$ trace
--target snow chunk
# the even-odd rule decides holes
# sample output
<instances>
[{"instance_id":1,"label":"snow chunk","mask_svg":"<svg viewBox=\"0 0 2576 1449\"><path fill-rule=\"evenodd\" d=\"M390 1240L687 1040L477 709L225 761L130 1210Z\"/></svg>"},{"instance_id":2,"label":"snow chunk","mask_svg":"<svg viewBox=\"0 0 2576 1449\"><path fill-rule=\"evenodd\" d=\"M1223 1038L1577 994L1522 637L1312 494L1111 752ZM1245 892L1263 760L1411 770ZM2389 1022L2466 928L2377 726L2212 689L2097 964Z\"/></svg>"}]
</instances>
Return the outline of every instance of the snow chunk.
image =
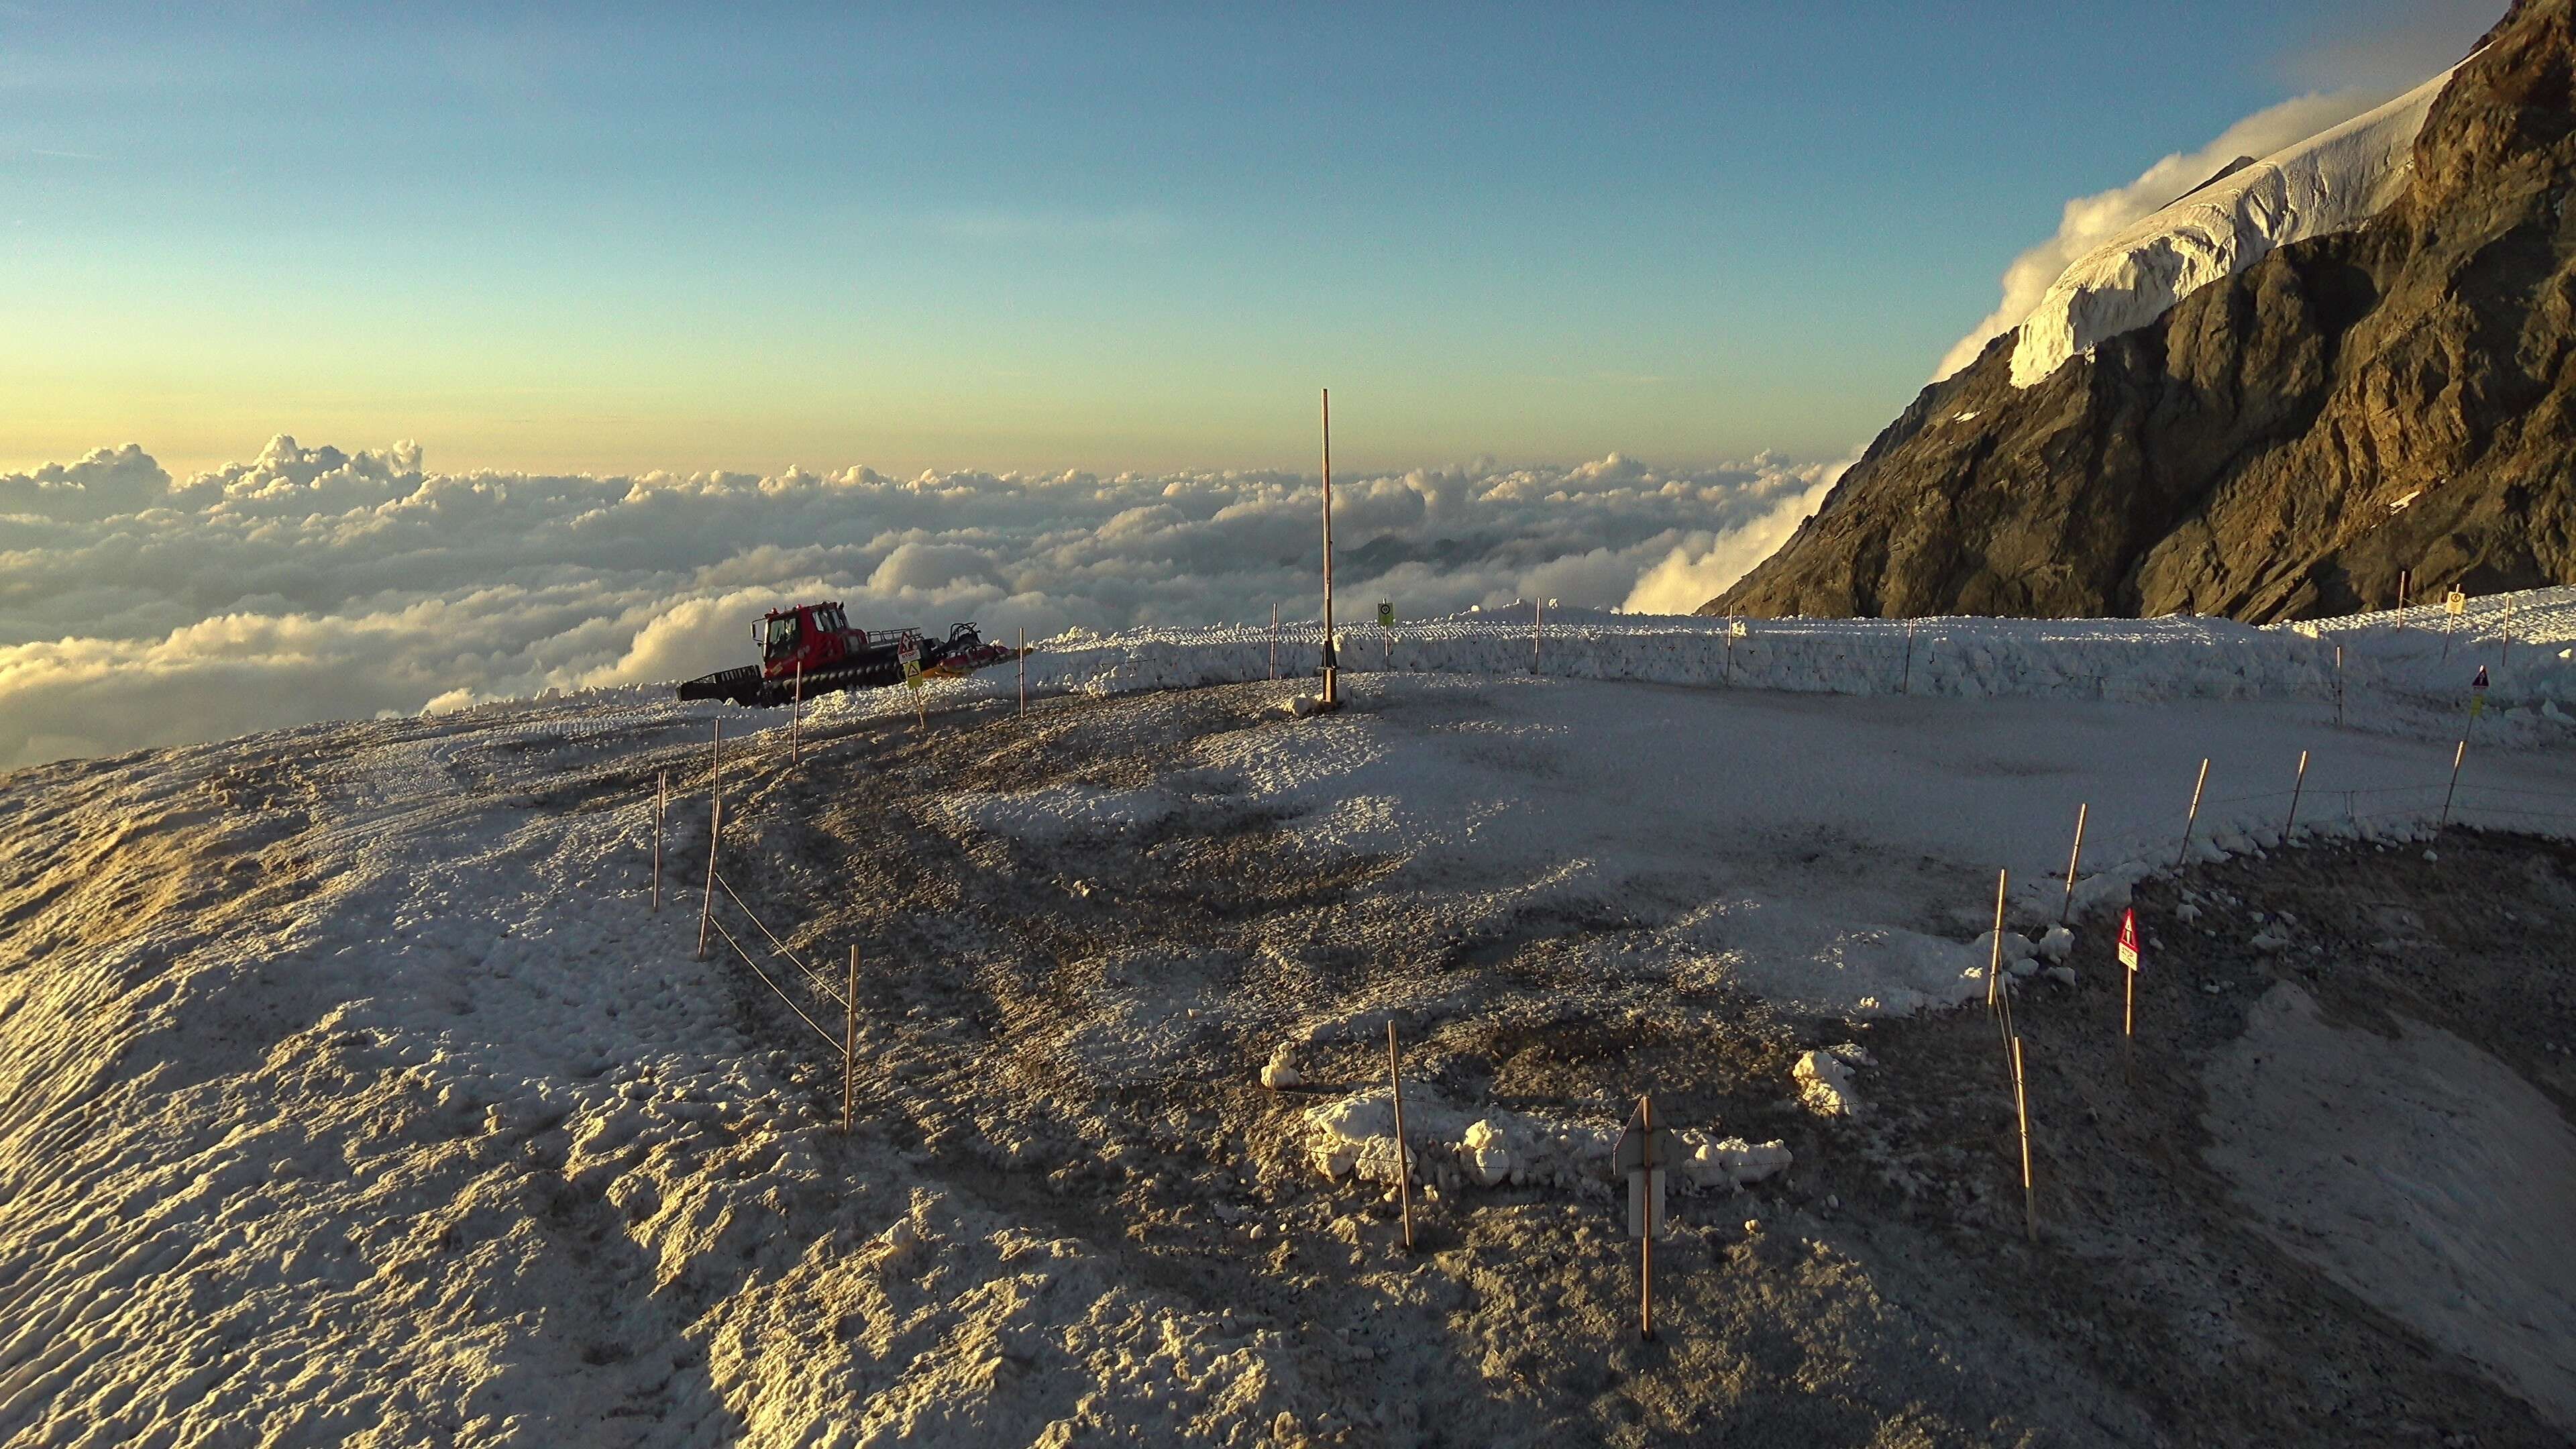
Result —
<instances>
[{"instance_id":1,"label":"snow chunk","mask_svg":"<svg viewBox=\"0 0 2576 1449\"><path fill-rule=\"evenodd\" d=\"M2304 239L2355 229L2395 201L2412 178L2411 151L2433 103L2452 76L2448 70L2397 99L2200 188L2133 224L2068 267L2018 329L2011 376L2016 388L2031 387L2107 338L2147 325L2200 287L2248 268L2276 249Z\"/></svg>"},{"instance_id":2,"label":"snow chunk","mask_svg":"<svg viewBox=\"0 0 2576 1449\"><path fill-rule=\"evenodd\" d=\"M2049 927L2037 945L2038 954L2052 964L2063 962L2071 952L2074 941L2073 931L2063 925Z\"/></svg>"},{"instance_id":3,"label":"snow chunk","mask_svg":"<svg viewBox=\"0 0 2576 1449\"><path fill-rule=\"evenodd\" d=\"M1851 1068L1838 1056L1825 1050L1805 1052L1792 1071L1799 1086L1801 1101L1811 1110L1826 1116L1857 1116L1861 1103L1851 1084Z\"/></svg>"},{"instance_id":4,"label":"snow chunk","mask_svg":"<svg viewBox=\"0 0 2576 1449\"><path fill-rule=\"evenodd\" d=\"M1259 1080L1263 1087L1275 1090L1300 1086L1304 1081L1302 1074L1293 1064L1293 1046L1283 1043L1274 1052L1259 1074Z\"/></svg>"}]
</instances>

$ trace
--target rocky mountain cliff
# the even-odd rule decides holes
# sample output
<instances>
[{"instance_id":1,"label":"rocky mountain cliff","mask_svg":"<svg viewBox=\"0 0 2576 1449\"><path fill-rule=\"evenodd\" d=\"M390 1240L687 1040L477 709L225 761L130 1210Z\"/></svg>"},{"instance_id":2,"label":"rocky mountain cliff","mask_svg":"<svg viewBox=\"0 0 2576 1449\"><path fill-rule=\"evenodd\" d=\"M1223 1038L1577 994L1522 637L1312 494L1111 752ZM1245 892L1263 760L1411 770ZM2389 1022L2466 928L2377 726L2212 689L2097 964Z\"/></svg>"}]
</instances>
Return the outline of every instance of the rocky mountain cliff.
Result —
<instances>
[{"instance_id":1,"label":"rocky mountain cliff","mask_svg":"<svg viewBox=\"0 0 2576 1449\"><path fill-rule=\"evenodd\" d=\"M2576 581L2576 227L2564 214L2576 176L2576 0L2520 0L2441 91L2423 120L2404 193L2358 229L2293 243L2188 295L2152 323L2106 339L2027 388L2013 385L2014 333L1996 339L1970 367L1923 390L1783 548L1701 611L1768 615L2156 615L2184 609L2263 622L2391 605L2407 570L2418 598L2457 585L2473 593Z\"/></svg>"}]
</instances>

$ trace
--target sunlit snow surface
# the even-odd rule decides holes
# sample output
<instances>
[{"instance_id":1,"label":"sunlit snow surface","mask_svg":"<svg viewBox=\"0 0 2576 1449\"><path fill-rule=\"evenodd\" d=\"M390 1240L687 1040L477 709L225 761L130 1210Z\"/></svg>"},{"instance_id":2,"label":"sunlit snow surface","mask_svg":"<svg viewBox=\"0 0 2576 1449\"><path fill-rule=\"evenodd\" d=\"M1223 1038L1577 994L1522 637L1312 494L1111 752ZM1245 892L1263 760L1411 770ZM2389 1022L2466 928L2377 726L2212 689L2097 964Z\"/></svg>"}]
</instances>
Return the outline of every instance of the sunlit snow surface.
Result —
<instances>
[{"instance_id":1,"label":"sunlit snow surface","mask_svg":"<svg viewBox=\"0 0 2576 1449\"><path fill-rule=\"evenodd\" d=\"M2431 108L2453 73L2448 70L2395 100L2246 167L2145 216L2069 266L2019 328L2011 369L2016 387L2030 387L2106 338L2146 325L2198 288L2250 267L2272 251L2298 241L2356 228L2395 201L2411 177L2411 151Z\"/></svg>"},{"instance_id":2,"label":"sunlit snow surface","mask_svg":"<svg viewBox=\"0 0 2576 1449\"><path fill-rule=\"evenodd\" d=\"M0 1442L152 1441L616 1442L622 1414L651 1442L804 1441L813 1426L849 1424L852 1441L1026 1442L1082 1395L1152 1437L1202 1433L1226 1404L1304 1403L1294 1364L1068 1241L1035 1235L879 1142L821 1164L787 1054L741 1033L733 965L694 962L686 863L705 847L702 791L671 815L672 904L643 911L654 773L690 780L721 717L744 773L781 769L780 710L756 714L624 693L298 730L15 772L0 801L0 855L0 1023ZM2092 807L2083 902L2115 903L2140 873L2172 864L2200 759L2214 760L2193 855L2275 842L2301 749L2312 751L2301 822L2328 833L2415 833L2441 806L2471 671L2485 662L2493 682L2454 818L2576 830L2576 773L2561 703L2576 696L2576 590L2555 590L2503 600L2486 600L2446 638L2438 612L2272 631L2208 621L2005 623L1760 622L1480 616L1346 634L1348 711L1206 736L1138 782L959 794L944 806L974 827L1043 847L1147 821L1199 794L1273 814L1299 851L1393 861L1354 908L1645 917L1602 968L1745 990L1821 1013L1903 1012L1977 991L1974 936L2000 867L2028 909L2053 903L2078 801ZM1036 701L1268 677L1266 627L1050 640L1028 672ZM934 689L931 726L1006 729L1016 670ZM1001 1356L1037 1335L1079 1345L1080 1373L1013 1380ZM813 1202L899 1233L809 1242L778 1227ZM1165 1020L1095 1043L1104 1064L1146 1071ZM823 702L818 732L910 703L886 691ZM1312 631L1287 631L1282 674L1312 669ZM2335 641L2344 643L2345 727L2335 726ZM1187 697L1144 693L1120 708L1177 711ZM907 1387L888 1375L918 1361L946 1376Z\"/></svg>"}]
</instances>

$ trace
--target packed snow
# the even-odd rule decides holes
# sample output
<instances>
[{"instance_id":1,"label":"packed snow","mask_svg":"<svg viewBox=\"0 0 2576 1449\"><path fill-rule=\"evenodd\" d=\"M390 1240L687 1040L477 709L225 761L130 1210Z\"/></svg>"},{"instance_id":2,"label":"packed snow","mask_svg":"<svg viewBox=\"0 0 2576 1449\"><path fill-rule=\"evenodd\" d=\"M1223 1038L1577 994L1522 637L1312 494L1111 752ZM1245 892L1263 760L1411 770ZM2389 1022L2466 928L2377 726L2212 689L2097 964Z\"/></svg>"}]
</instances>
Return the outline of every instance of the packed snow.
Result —
<instances>
[{"instance_id":1,"label":"packed snow","mask_svg":"<svg viewBox=\"0 0 2576 1449\"><path fill-rule=\"evenodd\" d=\"M2576 1255L2567 1251L2564 1205L2576 1201L2576 1134L2553 1102L2500 1061L2444 1030L2401 1018L2394 1037L2328 1022L2305 991L2284 981L2254 1008L2245 1035L2212 1071L2210 1160L2236 1182L2250 1210L2289 1252L2319 1264L2343 1286L2492 1369L2567 1424L2576 1419ZM2341 1124L2332 1135L2315 1130L2321 1120Z\"/></svg>"},{"instance_id":2,"label":"packed snow","mask_svg":"<svg viewBox=\"0 0 2576 1449\"><path fill-rule=\"evenodd\" d=\"M926 735L901 690L830 698L805 715L805 769L858 795L789 795L788 717L607 692L42 766L7 777L1 881L0 1440L34 1442L1064 1442L1095 1431L1214 1443L1401 1441L1410 1431L1360 1364L1437 1376L1447 1318L1475 1297L1498 1364L1553 1352L1547 1306L1601 1275L1559 1258L1541 1303L1463 1269L1376 1269L1384 1228L1326 1197L1370 1176L1384 1099L1348 1067L1396 1019L1416 1038L1487 1008L1440 974L1321 989L1339 958L1309 935L1190 952L1143 945L1136 915L1063 934L1064 971L989 1085L964 1072L977 1022L933 1011L949 961L867 986L854 1030L867 1080L945 1115L919 1137L822 1131L811 1036L742 1005L762 988L732 959L693 960L710 726L734 740L726 834L752 896L814 911L871 886L886 861L832 856L798 874L796 800L861 810L895 787L930 844L1058 883L1050 923L1165 874L1127 844L1187 830L1266 843L1253 869L1296 887L1297 931L1547 946L1573 986L1542 980L1533 1001L1627 1013L1701 1043L1776 1011L1867 1024L1983 994L1996 870L2008 868L2014 989L2067 955L2065 861L2078 802L2091 812L2075 911L2117 905L2155 871L2282 845L2299 752L2310 751L2296 835L2416 841L2437 820L2576 829L2576 764L2565 749L2576 591L2554 590L2448 615L2258 630L2221 622L1763 621L1476 615L1343 635L1345 711L1297 722L1277 710L1315 665L1316 630L1284 630L1274 689L1266 627L1057 638L1029 660L1030 720L1015 722L1016 669L933 687ZM1013 1174L1060 1183L1120 1162L1142 1182L1187 1181L1224 1262L1294 1240L1348 1244L1352 1291L1417 1329L1376 1341L1207 1301L1169 1264L1139 1268L1115 1233L1074 1232L1004 1190ZM1453 1096L1408 1088L1427 1192L1508 1195L1523 1256L1588 1224L1619 1109ZM1843 1024L1745 1088L1788 1114L1675 1123L1691 1199L1766 1192L1810 1162L1798 1133L1864 1130L1889 1109ZM1835 1392L1975 1423L1995 1368L1922 1359L1905 1311L1854 1293L1829 1252L1717 1240L1703 1211L1692 1250L1766 1262L1835 1317ZM1306 1096L1293 1143L1220 1138L1234 1168L1157 1157L1112 1117L1050 1127L1017 1115L1076 1090L1124 1101L1179 1080ZM974 731L993 753L971 782L877 775L831 752ZM2449 789L2462 673L2484 660L2495 683L2455 793ZM645 908L657 777L682 786L662 830L665 909ZM1516 1402L1476 1384L1446 1403L1503 1442ZM2012 1338L2025 1382L2070 1381L2050 1344ZM1232 681L1257 703L1208 726L1196 686ZM1030 752L1041 726L1066 749L1131 751L1062 770ZM2188 843L2184 821L2201 759L2215 763ZM964 909L938 916L957 940L990 928ZM1288 984L1266 995L1227 984L1255 969Z\"/></svg>"},{"instance_id":3,"label":"packed snow","mask_svg":"<svg viewBox=\"0 0 2576 1449\"><path fill-rule=\"evenodd\" d=\"M2305 239L2355 229L2394 203L2412 176L2411 150L2451 70L2386 104L2202 186L2126 228L2067 268L2019 327L2012 363L2015 387L2034 386L2106 338L2147 325L2197 289L2244 270L2279 248Z\"/></svg>"}]
</instances>

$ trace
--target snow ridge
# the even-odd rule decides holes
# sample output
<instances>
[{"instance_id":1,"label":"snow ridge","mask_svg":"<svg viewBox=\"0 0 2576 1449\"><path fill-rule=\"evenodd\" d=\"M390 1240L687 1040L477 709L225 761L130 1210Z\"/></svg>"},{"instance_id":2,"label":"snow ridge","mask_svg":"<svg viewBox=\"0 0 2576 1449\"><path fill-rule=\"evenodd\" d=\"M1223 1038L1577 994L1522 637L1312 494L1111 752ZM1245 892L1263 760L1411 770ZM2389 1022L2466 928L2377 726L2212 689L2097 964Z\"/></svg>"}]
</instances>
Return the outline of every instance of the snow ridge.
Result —
<instances>
[{"instance_id":1,"label":"snow ridge","mask_svg":"<svg viewBox=\"0 0 2576 1449\"><path fill-rule=\"evenodd\" d=\"M2434 101L2451 79L2455 66L2394 100L2202 187L2138 221L2068 267L2017 331L2012 378L2017 389L2032 386L2109 337L2149 324L2194 290L2250 267L2279 246L2356 228L2397 200L2413 174L2411 151Z\"/></svg>"}]
</instances>

